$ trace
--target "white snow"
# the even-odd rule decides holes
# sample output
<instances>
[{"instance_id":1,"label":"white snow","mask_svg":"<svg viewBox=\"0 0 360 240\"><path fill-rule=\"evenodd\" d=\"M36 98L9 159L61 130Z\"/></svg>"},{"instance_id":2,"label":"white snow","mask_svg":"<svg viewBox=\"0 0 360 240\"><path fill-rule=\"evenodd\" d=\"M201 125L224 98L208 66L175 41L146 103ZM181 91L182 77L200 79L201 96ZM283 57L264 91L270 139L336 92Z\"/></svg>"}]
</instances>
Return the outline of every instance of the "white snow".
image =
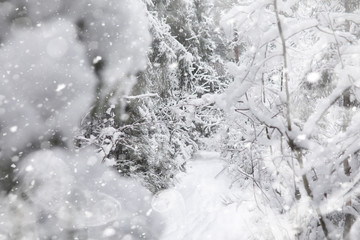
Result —
<instances>
[{"instance_id":1,"label":"white snow","mask_svg":"<svg viewBox=\"0 0 360 240\"><path fill-rule=\"evenodd\" d=\"M11 127L10 128L10 132L15 133L18 129L18 127L17 126L13 126Z\"/></svg>"},{"instance_id":2,"label":"white snow","mask_svg":"<svg viewBox=\"0 0 360 240\"><path fill-rule=\"evenodd\" d=\"M103 233L103 237L110 237L115 235L116 234L116 230L112 228L106 228Z\"/></svg>"},{"instance_id":3,"label":"white snow","mask_svg":"<svg viewBox=\"0 0 360 240\"><path fill-rule=\"evenodd\" d=\"M66 84L59 84L56 89L56 92L59 92L66 88Z\"/></svg>"},{"instance_id":4,"label":"white snow","mask_svg":"<svg viewBox=\"0 0 360 240\"><path fill-rule=\"evenodd\" d=\"M0 239L69 239L65 232L86 230L87 237L94 239L217 240L262 239L295 239L300 232L299 239L314 239L322 234L317 224L319 210L326 215L328 228L340 240L341 223L332 224L338 213L342 215L359 207L359 144L360 115L358 107L344 108L344 92L350 90L351 102L359 103L360 96L360 76L359 11L350 14L338 9L320 11L324 6L306 1L287 0L279 1L278 14L286 44L286 55L281 48L279 30L272 0L245 1L217 0L229 6L218 17L228 39L223 53L226 61L235 57L234 62L225 64L229 75L223 76L226 82L231 81L226 91L207 90L206 84L194 87L195 93L174 90L166 85L182 85L179 79L156 74L164 70L176 77L185 65L190 69L184 76L209 81L203 72L210 70L198 64L199 56L196 47L185 47L178 36L172 36L173 28L170 23L173 19L158 16L157 6L166 7L172 1L130 0L0 0L0 161L0 182L13 181L12 191L0 192ZM102 157L114 150L113 145L124 139L115 126L108 126L100 130L100 136L112 144L97 147L103 151L97 154L91 147L75 150L72 142L83 116L103 96L111 106L106 113L113 118L104 120L104 125L115 121L118 101L133 102L139 108L139 114L121 113L118 117L124 121L139 115L146 120L149 115L153 122L163 121L172 125L157 134L155 125L144 129L153 144L160 138L164 146L150 145L161 155L168 141L190 158L190 149L196 149L195 145L184 145L172 136L189 129L178 124L173 115L181 116L192 129L198 128L197 114L202 108L215 106L227 116L212 125L227 128L229 138L237 130L233 139L208 139L203 145L221 151L225 145L223 155L231 155L226 164L216 152L200 151L187 163L172 153L161 158L184 162L175 186L153 195L135 179L121 177L115 170L107 167L117 164L115 156L101 164ZM132 89L137 80L136 74L148 67L152 68L144 76L146 85L157 85L179 97L175 104L163 108L161 91L149 89L139 81L139 89ZM177 27L188 42L197 41L206 50L206 42L202 42L203 34L207 34L206 24L199 26L199 34L188 34L192 22ZM151 44L149 20L155 36L162 57L148 55ZM357 219L350 233L350 239L358 239L360 223ZM190 9L197 0L177 0ZM350 163L351 173L344 173L345 160ZM95 86L100 79L102 86L98 97ZM162 109L161 114L153 114L152 108ZM283 63L285 55L288 59L286 69ZM155 154L153 161L163 161ZM148 102L147 108L137 105ZM289 74L289 79L283 79L284 73ZM172 168L170 163L160 168ZM331 81L324 89L318 88ZM304 7L305 3L317 7ZM94 143L95 135L88 141ZM347 204L351 199L353 209ZM216 68L217 60L211 60ZM145 2L152 8L146 9Z\"/></svg>"},{"instance_id":5,"label":"white snow","mask_svg":"<svg viewBox=\"0 0 360 240\"><path fill-rule=\"evenodd\" d=\"M58 20L43 24L41 29L21 31L14 31L11 43L0 49L0 62L5 63L0 66L0 93L1 97L0 104L4 110L0 112L1 135L0 144L21 149L33 139L41 137L45 139L58 131L64 137L71 138L82 116L90 105L94 92L95 79L89 66L81 64L81 60L85 58L85 52L77 40L75 29L72 23L64 20ZM50 55L47 47L53 40L57 41L59 39L67 44L66 48L56 48L54 55ZM5 156L12 153L6 148L2 150ZM9 131L17 134L8 134Z\"/></svg>"},{"instance_id":6,"label":"white snow","mask_svg":"<svg viewBox=\"0 0 360 240\"><path fill-rule=\"evenodd\" d=\"M317 72L312 72L308 74L307 77L307 81L310 83L314 83L318 82L321 78L321 74Z\"/></svg>"},{"instance_id":7,"label":"white snow","mask_svg":"<svg viewBox=\"0 0 360 240\"><path fill-rule=\"evenodd\" d=\"M163 191L156 195L153 200L153 209L161 212L165 219L166 223L166 227L160 240L217 240L221 239L228 240L251 239L291 239L293 229L269 208L262 209L263 213L256 205L256 200L254 197L253 188L243 189L237 188L236 184L231 188L233 182L224 169L224 162L220 160L219 154L215 152L198 152L194 161L188 162L187 168L187 172L180 177L179 182L174 188ZM263 226L259 232L259 225ZM257 201L262 201L260 196Z\"/></svg>"},{"instance_id":8,"label":"white snow","mask_svg":"<svg viewBox=\"0 0 360 240\"><path fill-rule=\"evenodd\" d=\"M60 37L56 38L55 38L49 41L46 46L47 53L48 53L50 57L56 58L60 58L64 56L67 52L69 47L68 44L68 43L64 38Z\"/></svg>"},{"instance_id":9,"label":"white snow","mask_svg":"<svg viewBox=\"0 0 360 240\"><path fill-rule=\"evenodd\" d=\"M122 178L117 172L100 164L101 160L92 148L80 151L73 149L73 138L83 116L94 102L96 77L91 65L91 60L95 63L105 58L106 66L102 72L106 86L112 90L117 88L121 81L120 97L129 92L136 79L131 76L146 67L146 57L150 39L144 5L141 1L127 0L94 1L44 0L26 2L19 0L0 3L0 146L1 167L6 166L11 167L14 175L7 174L1 169L0 181L9 178L21 182L13 194L4 194L0 190L0 237L5 236L12 239L29 239L48 238L69 239L66 232L87 228L88 235L95 239L118 239L118 233L124 236L144 234L157 240L160 231L159 226L162 222L155 211L146 215L151 207L151 193L134 180ZM81 37L77 22L84 19L86 29ZM60 137L61 144L50 142L51 137ZM22 192L27 199L19 197ZM49 149L54 145L60 147ZM105 92L109 89L101 89Z\"/></svg>"},{"instance_id":10,"label":"white snow","mask_svg":"<svg viewBox=\"0 0 360 240\"><path fill-rule=\"evenodd\" d=\"M44 211L50 213L57 219L59 226L64 227L70 225L77 228L81 228L88 227L89 231L104 237L110 237L114 236L114 232L124 234L130 228L135 216L140 229L149 234L156 236L156 230L161 226L162 222L160 216L156 212L147 214L151 206L151 193L134 180L120 177L115 171L101 164L99 159L94 163L94 153L92 149L83 150L77 153L68 152L60 149L38 151L26 157L21 163L19 167L18 176L23 183L21 189L33 203L35 211ZM98 232L99 227L105 227L102 232ZM14 168L18 167L14 164ZM115 224L117 222L122 224Z\"/></svg>"},{"instance_id":11,"label":"white snow","mask_svg":"<svg viewBox=\"0 0 360 240\"><path fill-rule=\"evenodd\" d=\"M146 9L142 1L136 0L128 0L116 1L112 0L104 1L98 1L94 0L86 1L73 1L67 0L67 5L72 5L71 10L65 16L76 21L79 19L79 14L85 22L85 27L87 27L82 36L86 46L88 57L95 63L103 59L106 63L102 72L103 78L106 83L106 92L111 90L115 86L121 85L120 91L120 95L130 94L129 93L135 81L125 76L128 74L134 74L146 68L146 58L151 39L148 29L148 21L145 14Z\"/></svg>"}]
</instances>

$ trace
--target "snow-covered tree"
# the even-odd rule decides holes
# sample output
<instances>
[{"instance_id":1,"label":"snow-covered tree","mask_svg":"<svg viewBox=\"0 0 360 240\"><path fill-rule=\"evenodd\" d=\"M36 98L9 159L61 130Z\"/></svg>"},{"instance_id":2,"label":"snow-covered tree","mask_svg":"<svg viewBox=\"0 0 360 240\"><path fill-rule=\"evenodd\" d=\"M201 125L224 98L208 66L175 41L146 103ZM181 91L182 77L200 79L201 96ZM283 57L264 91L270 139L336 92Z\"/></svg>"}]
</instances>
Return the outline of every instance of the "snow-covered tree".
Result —
<instances>
[{"instance_id":1,"label":"snow-covered tree","mask_svg":"<svg viewBox=\"0 0 360 240\"><path fill-rule=\"evenodd\" d=\"M85 239L89 238L126 239L139 239L143 238L158 239L161 231L158 227L161 222L154 213L148 212L151 207L151 193L137 182L120 177L117 172L101 163L101 158L92 147L77 150L73 143L74 137L78 134L80 123L92 104L101 102L113 85L122 86L111 96L118 97L127 94L135 83L133 75L145 67L146 59L146 50L150 43L150 35L148 31L145 7L141 1L56 1L13 1L0 1L1 32L0 61L0 160L0 239ZM105 61L100 72L95 69L98 61ZM105 83L99 92L99 80Z\"/></svg>"},{"instance_id":2,"label":"snow-covered tree","mask_svg":"<svg viewBox=\"0 0 360 240\"><path fill-rule=\"evenodd\" d=\"M351 224L348 215L358 216L353 210L358 207L356 190L351 186L357 182L358 148L356 143L360 136L356 134L349 134L358 123L357 111L359 67L357 59L359 44L359 39L357 35L359 19L358 15L345 11L341 2L325 1L311 4L307 1L264 1L249 3L242 3L230 10L223 18L223 25L229 36L233 37L233 30L237 31L238 43L245 47L238 64L229 64L229 70L236 79L223 96L232 124L225 139L223 156L229 160L231 172L238 180L245 179L255 182L258 187L267 191L260 193L261 197L274 199L274 203L270 203L281 215L285 215L298 226L298 236L302 239L315 239L322 238L335 239L350 232ZM314 209L310 212L302 211L303 207ZM276 200L280 202L280 206L275 204ZM338 200L341 195L343 200ZM320 234L318 227L322 230Z\"/></svg>"},{"instance_id":3,"label":"snow-covered tree","mask_svg":"<svg viewBox=\"0 0 360 240\"><path fill-rule=\"evenodd\" d=\"M223 91L227 84L221 58L216 52L215 40L221 41L220 31L214 31L216 25L212 20L212 6L209 1L154 1L147 3L148 15L153 42L148 54L148 62L146 71L137 74L137 83L130 94L125 96L116 103L107 105L108 109L106 114L100 113L101 118L95 129L85 132L84 138L78 138L84 143L91 143L93 138L104 156L104 161L116 161L116 167L121 174L142 178L146 186L155 192L168 187L173 184L173 179L177 172L184 171L186 162L199 147L199 137L209 136L218 126L222 119L221 111L211 102L207 101L206 95ZM125 106L126 113L118 111Z\"/></svg>"}]
</instances>

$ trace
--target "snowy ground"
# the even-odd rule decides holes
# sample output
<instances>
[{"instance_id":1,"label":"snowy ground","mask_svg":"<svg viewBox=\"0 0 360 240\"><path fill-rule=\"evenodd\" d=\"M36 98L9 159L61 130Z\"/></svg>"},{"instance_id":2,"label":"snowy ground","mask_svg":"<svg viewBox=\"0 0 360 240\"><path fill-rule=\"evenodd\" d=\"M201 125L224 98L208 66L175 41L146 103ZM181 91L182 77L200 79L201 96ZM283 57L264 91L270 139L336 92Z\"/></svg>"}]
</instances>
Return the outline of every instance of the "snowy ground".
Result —
<instances>
[{"instance_id":1,"label":"snowy ground","mask_svg":"<svg viewBox=\"0 0 360 240\"><path fill-rule=\"evenodd\" d=\"M154 197L153 204L153 208L163 213L164 217L166 218L167 226L161 240L203 240L207 239L212 240L267 239L292 239L289 234L283 227L280 220L272 217L271 209L258 209L252 187L247 190L236 188L230 188L232 181L224 170L224 162L221 161L219 154L212 152L200 152L195 158L195 160L189 162L187 168L187 172L179 177L179 182L175 188L163 191ZM263 225L263 231L259 233L259 224ZM229 203L228 199L234 199L237 203Z\"/></svg>"}]
</instances>

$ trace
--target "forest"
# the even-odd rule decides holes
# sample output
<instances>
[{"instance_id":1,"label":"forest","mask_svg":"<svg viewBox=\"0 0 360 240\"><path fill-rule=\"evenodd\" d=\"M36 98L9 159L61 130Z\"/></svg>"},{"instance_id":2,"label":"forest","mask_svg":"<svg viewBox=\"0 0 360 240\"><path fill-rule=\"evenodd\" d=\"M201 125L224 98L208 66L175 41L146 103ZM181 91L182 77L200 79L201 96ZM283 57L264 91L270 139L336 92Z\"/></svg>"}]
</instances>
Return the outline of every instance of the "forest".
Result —
<instances>
[{"instance_id":1,"label":"forest","mask_svg":"<svg viewBox=\"0 0 360 240\"><path fill-rule=\"evenodd\" d=\"M99 239L120 240L316 240L359 240L360 234L360 0L30 0L0 0L0 240L95 240Z\"/></svg>"}]
</instances>

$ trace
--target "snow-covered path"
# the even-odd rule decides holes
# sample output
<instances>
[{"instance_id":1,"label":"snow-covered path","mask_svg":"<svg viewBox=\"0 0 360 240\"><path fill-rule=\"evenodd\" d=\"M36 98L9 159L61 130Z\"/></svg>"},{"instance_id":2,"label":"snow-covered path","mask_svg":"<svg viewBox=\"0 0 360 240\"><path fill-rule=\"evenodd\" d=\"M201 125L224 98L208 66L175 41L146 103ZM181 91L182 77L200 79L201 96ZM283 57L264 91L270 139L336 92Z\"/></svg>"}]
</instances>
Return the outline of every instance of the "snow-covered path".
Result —
<instances>
[{"instance_id":1,"label":"snow-covered path","mask_svg":"<svg viewBox=\"0 0 360 240\"><path fill-rule=\"evenodd\" d=\"M246 189L234 188L230 188L232 181L225 172L221 173L224 167L224 162L221 161L219 154L211 152L200 152L195 158L195 160L189 162L187 168L187 172L182 174L179 178L179 182L176 187L164 191L159 193L155 196L152 204L154 209L162 213L165 218L167 225L161 240L231 240L254 239L292 239L288 226L285 226L283 221L274 215L273 211L269 208L260 208L257 204L260 199L255 200L254 189L250 187ZM224 204L230 198L236 200L236 203Z\"/></svg>"},{"instance_id":2,"label":"snow-covered path","mask_svg":"<svg viewBox=\"0 0 360 240\"><path fill-rule=\"evenodd\" d=\"M179 177L179 182L176 187L162 192L155 197L153 203L154 208L163 213L166 219L167 226L164 234L162 240L182 240L225 239L230 240L241 239L241 226L245 226L245 221L237 211L235 206L225 206L223 197L230 195L229 187L231 183L230 179L223 174L219 174L223 168L224 163L220 161L218 153L204 152L200 152L194 161L189 162L187 168L187 172Z\"/></svg>"}]
</instances>

